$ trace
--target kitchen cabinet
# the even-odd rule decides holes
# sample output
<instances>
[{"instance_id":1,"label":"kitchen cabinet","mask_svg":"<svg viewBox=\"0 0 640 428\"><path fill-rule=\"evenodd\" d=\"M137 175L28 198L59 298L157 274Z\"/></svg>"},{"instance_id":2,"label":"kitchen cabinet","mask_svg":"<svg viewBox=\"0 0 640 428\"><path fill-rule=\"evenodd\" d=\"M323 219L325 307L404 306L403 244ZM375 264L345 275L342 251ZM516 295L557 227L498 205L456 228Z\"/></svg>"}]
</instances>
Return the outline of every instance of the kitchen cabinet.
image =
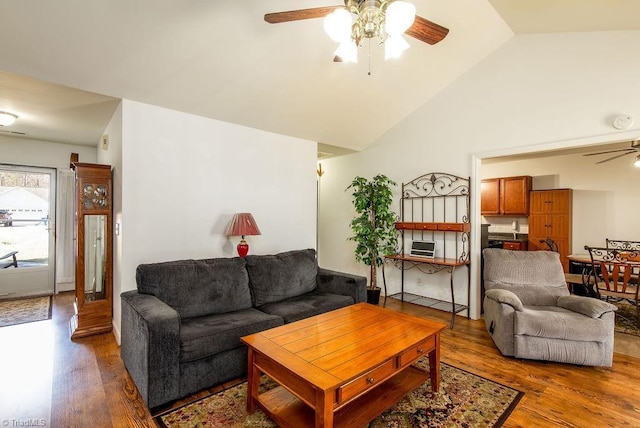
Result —
<instances>
[{"instance_id":1,"label":"kitchen cabinet","mask_svg":"<svg viewBox=\"0 0 640 428\"><path fill-rule=\"evenodd\" d=\"M514 177L509 177L486 179L481 181L481 214L485 216L494 216L498 215L515 216L527 216L529 213L529 194L531 190L532 182L531 176L516 176Z\"/></svg>"},{"instance_id":2,"label":"kitchen cabinet","mask_svg":"<svg viewBox=\"0 0 640 428\"><path fill-rule=\"evenodd\" d=\"M554 190L539 190L530 192L530 213L528 221L529 227L529 250L548 250L547 245L539 241L549 238L554 240L557 244L564 270L568 272L569 263L568 256L572 247L572 189L558 189Z\"/></svg>"}]
</instances>

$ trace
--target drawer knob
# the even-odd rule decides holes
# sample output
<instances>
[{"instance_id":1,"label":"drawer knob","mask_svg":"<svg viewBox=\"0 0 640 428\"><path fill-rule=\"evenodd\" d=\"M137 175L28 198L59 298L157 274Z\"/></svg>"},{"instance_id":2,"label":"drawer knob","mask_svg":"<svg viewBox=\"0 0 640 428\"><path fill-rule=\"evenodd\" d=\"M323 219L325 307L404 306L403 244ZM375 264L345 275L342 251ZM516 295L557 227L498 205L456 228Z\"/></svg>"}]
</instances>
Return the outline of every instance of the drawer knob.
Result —
<instances>
[{"instance_id":1,"label":"drawer knob","mask_svg":"<svg viewBox=\"0 0 640 428\"><path fill-rule=\"evenodd\" d=\"M374 382L374 378L370 377L368 379L367 377L367 381L369 384L373 384Z\"/></svg>"},{"instance_id":2,"label":"drawer knob","mask_svg":"<svg viewBox=\"0 0 640 428\"><path fill-rule=\"evenodd\" d=\"M417 351L420 355L421 354L424 352L423 348L418 348Z\"/></svg>"}]
</instances>

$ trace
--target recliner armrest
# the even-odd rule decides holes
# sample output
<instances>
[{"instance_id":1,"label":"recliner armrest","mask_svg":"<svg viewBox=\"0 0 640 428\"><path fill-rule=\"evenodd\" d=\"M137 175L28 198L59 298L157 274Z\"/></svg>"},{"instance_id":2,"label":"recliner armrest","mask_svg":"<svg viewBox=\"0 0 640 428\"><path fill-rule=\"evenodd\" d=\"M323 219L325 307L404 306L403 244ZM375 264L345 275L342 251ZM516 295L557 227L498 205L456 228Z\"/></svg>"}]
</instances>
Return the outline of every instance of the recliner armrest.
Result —
<instances>
[{"instance_id":1,"label":"recliner armrest","mask_svg":"<svg viewBox=\"0 0 640 428\"><path fill-rule=\"evenodd\" d=\"M143 399L150 408L160 405L179 397L179 386L180 372L179 363L180 345L179 341L180 327L180 317L178 312L154 296L139 293L135 290L121 293L122 318L121 327L121 356Z\"/></svg>"},{"instance_id":2,"label":"recliner armrest","mask_svg":"<svg viewBox=\"0 0 640 428\"><path fill-rule=\"evenodd\" d=\"M349 296L353 298L355 303L363 302L367 300L366 286L367 282L366 277L339 272L322 268L318 268L318 273L316 279L317 288L322 291Z\"/></svg>"},{"instance_id":3,"label":"recliner armrest","mask_svg":"<svg viewBox=\"0 0 640 428\"><path fill-rule=\"evenodd\" d=\"M512 292L508 290L500 289L490 289L485 292L485 297L495 301L499 303L506 304L512 307L516 311L523 311L523 305L520 299Z\"/></svg>"},{"instance_id":4,"label":"recliner armrest","mask_svg":"<svg viewBox=\"0 0 640 428\"><path fill-rule=\"evenodd\" d=\"M594 298L582 296L571 295L567 296L558 297L557 306L575 312L594 318L600 318L604 313L617 311L617 307L609 303Z\"/></svg>"}]
</instances>

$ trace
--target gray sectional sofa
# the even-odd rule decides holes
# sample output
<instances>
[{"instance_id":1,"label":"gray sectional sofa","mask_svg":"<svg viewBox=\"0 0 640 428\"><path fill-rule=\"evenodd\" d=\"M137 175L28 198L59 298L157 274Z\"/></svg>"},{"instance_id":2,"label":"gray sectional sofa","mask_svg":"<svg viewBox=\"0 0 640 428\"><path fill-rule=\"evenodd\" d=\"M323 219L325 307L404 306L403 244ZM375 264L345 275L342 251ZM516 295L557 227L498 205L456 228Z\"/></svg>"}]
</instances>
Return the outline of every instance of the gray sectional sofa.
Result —
<instances>
[{"instance_id":1,"label":"gray sectional sofa","mask_svg":"<svg viewBox=\"0 0 640 428\"><path fill-rule=\"evenodd\" d=\"M318 267L314 249L284 252L274 255L251 255L244 258L221 258L197 260L185 260L139 265L136 274L137 290L121 293L122 309L121 356L145 403L151 408L159 406L203 389L246 374L247 364L247 352L240 337L366 300L366 278L327 270Z\"/></svg>"}]
</instances>

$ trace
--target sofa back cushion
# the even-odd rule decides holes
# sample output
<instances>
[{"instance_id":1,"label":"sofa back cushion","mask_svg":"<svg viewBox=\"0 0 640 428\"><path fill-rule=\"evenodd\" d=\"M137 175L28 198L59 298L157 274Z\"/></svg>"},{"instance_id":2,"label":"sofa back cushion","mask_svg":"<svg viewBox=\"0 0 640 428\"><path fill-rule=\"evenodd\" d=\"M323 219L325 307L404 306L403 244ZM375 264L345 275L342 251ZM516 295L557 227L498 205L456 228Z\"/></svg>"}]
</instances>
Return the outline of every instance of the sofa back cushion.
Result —
<instances>
[{"instance_id":1,"label":"sofa back cushion","mask_svg":"<svg viewBox=\"0 0 640 428\"><path fill-rule=\"evenodd\" d=\"M315 255L315 250L311 249L284 252L274 255L250 255L245 258L246 262L253 302L256 307L264 304L283 300L287 298L298 296L316 289L316 278L318 270L317 261Z\"/></svg>"},{"instance_id":2,"label":"sofa back cushion","mask_svg":"<svg viewBox=\"0 0 640 428\"><path fill-rule=\"evenodd\" d=\"M138 291L145 294L152 294L176 310L182 318L187 318L218 313L224 313L251 307L251 299L245 262L243 258L218 258L201 260L184 260L150 264L142 264L137 267L136 276Z\"/></svg>"}]
</instances>

